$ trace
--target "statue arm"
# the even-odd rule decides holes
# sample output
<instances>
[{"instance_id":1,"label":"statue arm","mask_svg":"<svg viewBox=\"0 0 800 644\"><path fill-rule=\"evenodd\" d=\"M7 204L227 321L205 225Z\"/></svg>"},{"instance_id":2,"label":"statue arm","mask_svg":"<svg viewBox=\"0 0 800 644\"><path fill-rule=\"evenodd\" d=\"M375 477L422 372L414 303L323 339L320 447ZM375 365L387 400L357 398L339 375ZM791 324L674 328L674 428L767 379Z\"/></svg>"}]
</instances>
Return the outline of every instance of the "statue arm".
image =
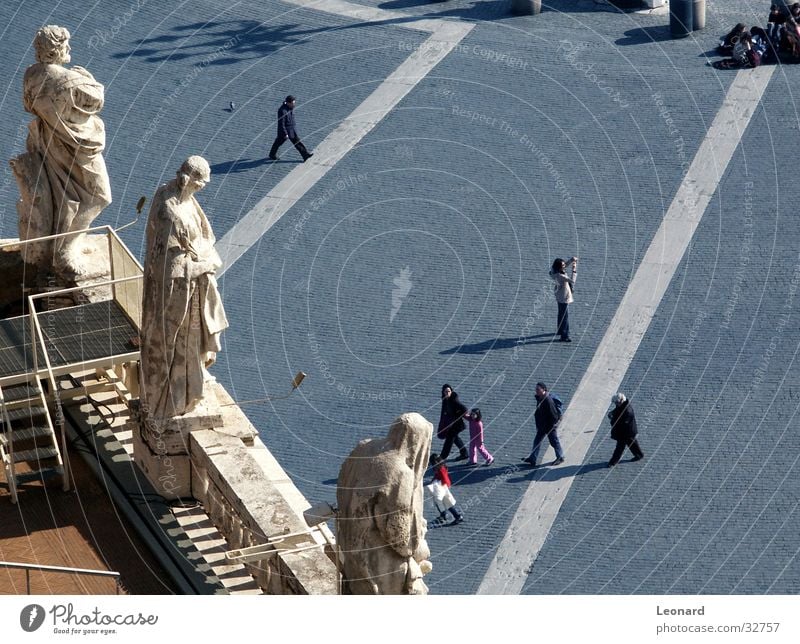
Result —
<instances>
[{"instance_id":1,"label":"statue arm","mask_svg":"<svg viewBox=\"0 0 800 644\"><path fill-rule=\"evenodd\" d=\"M67 70L67 76L60 84L61 89L70 92L72 107L82 113L89 115L97 114L102 110L104 103L104 86L98 82L94 78L86 69L77 66Z\"/></svg>"}]
</instances>

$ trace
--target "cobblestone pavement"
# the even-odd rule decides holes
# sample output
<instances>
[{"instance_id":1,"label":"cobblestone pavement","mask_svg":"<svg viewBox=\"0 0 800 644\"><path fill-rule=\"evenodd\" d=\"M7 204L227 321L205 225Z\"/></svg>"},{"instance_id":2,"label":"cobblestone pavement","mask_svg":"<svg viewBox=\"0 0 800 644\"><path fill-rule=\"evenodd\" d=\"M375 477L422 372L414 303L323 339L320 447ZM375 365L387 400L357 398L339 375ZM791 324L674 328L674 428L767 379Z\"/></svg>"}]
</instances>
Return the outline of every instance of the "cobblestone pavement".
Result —
<instances>
[{"instance_id":1,"label":"cobblestone pavement","mask_svg":"<svg viewBox=\"0 0 800 644\"><path fill-rule=\"evenodd\" d=\"M297 121L303 140L312 150L426 39L412 24L422 16L476 22L474 30L227 273L221 283L231 326L214 373L238 400L284 392L297 369L310 374L293 398L246 407L262 437L310 501L333 500L339 465L359 439L385 434L389 421L402 411L417 410L436 423L440 385L449 381L468 405L482 407L493 467L452 467L456 496L467 512L465 524L429 531L434 568L428 579L433 593L474 593L533 474L517 466L532 441L533 383L543 379L568 403L734 77L704 65L720 34L738 21L762 23L768 3L745 0L710 1L707 29L681 41L670 39L666 16L621 12L604 3L551 1L537 17L509 18L509 1L422 3L416 0L361 3L409 14L408 18L365 23L279 2L178 2L166 13L152 1L110 0L91 12L78 2L24 1L3 4L2 60L7 79L0 105L0 147L5 160L22 149L21 77L33 57L29 43L40 24L62 24L72 31L73 64L86 66L106 87L107 155L115 201L97 221L118 226L132 220L137 197L152 194L188 154L204 154L213 166L213 181L199 197L219 238L300 161L287 143L277 164L264 160L274 133L276 108L287 93L298 95ZM569 461L557 471L576 479L525 586L525 593L795 593L800 587L797 530L798 437L793 428L798 396L796 287L800 276L791 169L799 134L795 95L800 69L782 66L776 73L628 372L624 388L637 409L645 461L604 469L613 445L603 425L584 464ZM546 273L554 256L581 256L571 345L551 344L556 311ZM4 166L0 215L3 237L16 235L16 186ZM124 231L126 243L141 254L144 220Z\"/></svg>"}]
</instances>

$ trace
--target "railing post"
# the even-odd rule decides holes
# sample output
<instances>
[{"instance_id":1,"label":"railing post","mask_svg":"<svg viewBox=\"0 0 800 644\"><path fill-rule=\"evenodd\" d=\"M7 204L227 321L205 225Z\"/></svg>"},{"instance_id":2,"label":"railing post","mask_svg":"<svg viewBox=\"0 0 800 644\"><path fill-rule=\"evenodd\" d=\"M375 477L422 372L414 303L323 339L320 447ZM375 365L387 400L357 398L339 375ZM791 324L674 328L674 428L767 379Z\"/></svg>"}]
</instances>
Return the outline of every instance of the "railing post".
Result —
<instances>
[{"instance_id":1,"label":"railing post","mask_svg":"<svg viewBox=\"0 0 800 644\"><path fill-rule=\"evenodd\" d=\"M26 569L26 582L27 594L29 595L31 594L30 581L30 569Z\"/></svg>"}]
</instances>

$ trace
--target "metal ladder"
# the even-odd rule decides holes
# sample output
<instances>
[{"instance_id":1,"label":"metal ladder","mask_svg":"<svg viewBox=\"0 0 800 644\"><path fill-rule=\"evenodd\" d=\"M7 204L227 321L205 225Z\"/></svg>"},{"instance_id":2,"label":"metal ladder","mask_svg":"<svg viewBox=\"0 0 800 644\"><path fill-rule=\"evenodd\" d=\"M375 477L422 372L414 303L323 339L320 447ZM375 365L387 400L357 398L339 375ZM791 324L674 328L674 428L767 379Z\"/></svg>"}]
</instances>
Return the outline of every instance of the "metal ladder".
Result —
<instances>
[{"instance_id":1,"label":"metal ladder","mask_svg":"<svg viewBox=\"0 0 800 644\"><path fill-rule=\"evenodd\" d=\"M64 477L64 465L45 396L39 380L35 379L29 382L0 387L0 453L13 504L18 502L18 486L38 479L44 481L56 476ZM17 464L25 462L30 466L31 471L20 474L16 473Z\"/></svg>"}]
</instances>

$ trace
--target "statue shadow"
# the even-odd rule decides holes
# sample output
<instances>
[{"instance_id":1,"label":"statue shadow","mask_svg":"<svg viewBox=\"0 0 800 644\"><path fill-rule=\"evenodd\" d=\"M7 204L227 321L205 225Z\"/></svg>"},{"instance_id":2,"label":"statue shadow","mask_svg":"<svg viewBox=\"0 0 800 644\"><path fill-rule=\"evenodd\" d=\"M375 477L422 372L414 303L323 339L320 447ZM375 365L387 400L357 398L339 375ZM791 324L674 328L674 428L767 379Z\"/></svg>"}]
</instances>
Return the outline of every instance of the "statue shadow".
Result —
<instances>
[{"instance_id":1,"label":"statue shadow","mask_svg":"<svg viewBox=\"0 0 800 644\"><path fill-rule=\"evenodd\" d=\"M114 59L138 58L151 63L190 60L203 66L224 66L261 58L291 44L297 45L311 40L314 35L331 31L408 23L431 18L456 18L475 21L522 20L536 20L536 16L514 16L511 12L511 0L474 1L467 5L453 6L446 2L427 3L422 0L389 0L378 5L380 9L400 9L417 7L430 3L431 10L417 14L336 26L306 28L297 23L278 25L250 19L238 19L222 21L193 22L171 28L167 33L141 39L129 50L111 54ZM626 12L623 8L586 1L577 3L573 0L544 0L541 12L582 13L601 11ZM629 2L633 0L616 0L620 2Z\"/></svg>"},{"instance_id":2,"label":"statue shadow","mask_svg":"<svg viewBox=\"0 0 800 644\"><path fill-rule=\"evenodd\" d=\"M546 463L535 468L527 465L522 465L520 470L521 476L510 477L506 480L510 483L529 482L537 480L544 481L556 481L564 478L577 476L607 468L606 462L599 462L588 464L552 466Z\"/></svg>"},{"instance_id":3,"label":"statue shadow","mask_svg":"<svg viewBox=\"0 0 800 644\"><path fill-rule=\"evenodd\" d=\"M463 344L440 352L440 355L450 355L459 353L466 354L475 354L480 355L484 354L488 351L502 349L511 349L517 346L521 346L535 344L548 344L554 341L558 336L552 333L545 333L541 334L523 337L507 338L497 338L473 344Z\"/></svg>"},{"instance_id":4,"label":"statue shadow","mask_svg":"<svg viewBox=\"0 0 800 644\"><path fill-rule=\"evenodd\" d=\"M304 29L299 24L271 25L254 20L240 19L225 21L213 21L175 26L167 33L142 39L130 50L116 53L111 56L116 59L138 58L150 63L173 62L191 59L203 66L221 66L235 64L241 61L261 58L290 44L297 44L324 29Z\"/></svg>"}]
</instances>

